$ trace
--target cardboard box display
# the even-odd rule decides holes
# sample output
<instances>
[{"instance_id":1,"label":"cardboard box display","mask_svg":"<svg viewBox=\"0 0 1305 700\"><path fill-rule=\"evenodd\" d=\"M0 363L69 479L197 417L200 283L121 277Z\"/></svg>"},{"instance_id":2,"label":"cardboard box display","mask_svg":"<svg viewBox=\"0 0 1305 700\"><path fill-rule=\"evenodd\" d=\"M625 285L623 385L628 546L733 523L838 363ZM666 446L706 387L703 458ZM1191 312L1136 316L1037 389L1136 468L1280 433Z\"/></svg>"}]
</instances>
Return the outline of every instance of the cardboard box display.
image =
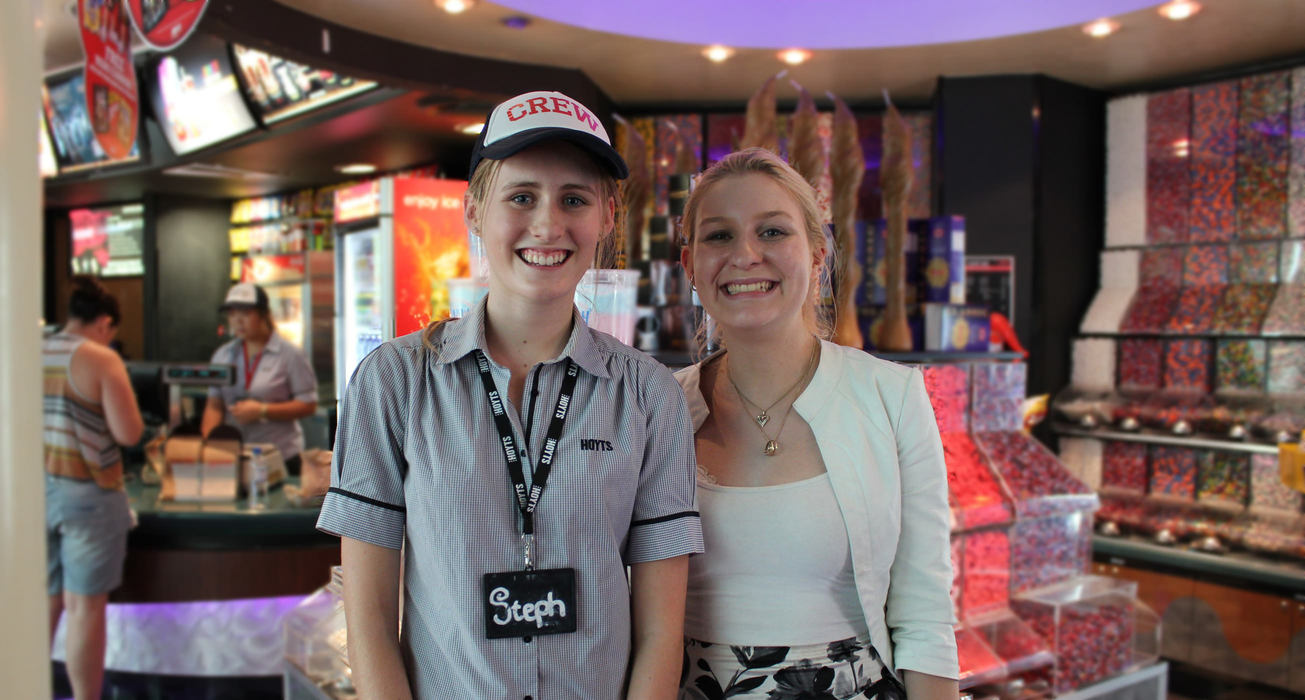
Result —
<instances>
[{"instance_id":1,"label":"cardboard box display","mask_svg":"<svg viewBox=\"0 0 1305 700\"><path fill-rule=\"evenodd\" d=\"M866 306L883 306L887 301L886 292L887 222L883 218L873 222L857 222L858 258L862 271L862 281L857 296L857 304L860 309ZM920 241L918 230L908 224L904 245L904 272L905 302L908 306L916 303L919 297L921 283L919 259Z\"/></svg>"},{"instance_id":2,"label":"cardboard box display","mask_svg":"<svg viewBox=\"0 0 1305 700\"><path fill-rule=\"evenodd\" d=\"M924 342L923 346L926 351L970 352L990 352L991 331L988 311L983 307L935 303L922 304L923 310Z\"/></svg>"},{"instance_id":3,"label":"cardboard box display","mask_svg":"<svg viewBox=\"0 0 1305 700\"><path fill-rule=\"evenodd\" d=\"M918 298L923 302L938 302L950 304L964 304L966 300L965 293L965 218L955 215L911 220L910 226L915 229L918 240L920 277L921 285Z\"/></svg>"}]
</instances>

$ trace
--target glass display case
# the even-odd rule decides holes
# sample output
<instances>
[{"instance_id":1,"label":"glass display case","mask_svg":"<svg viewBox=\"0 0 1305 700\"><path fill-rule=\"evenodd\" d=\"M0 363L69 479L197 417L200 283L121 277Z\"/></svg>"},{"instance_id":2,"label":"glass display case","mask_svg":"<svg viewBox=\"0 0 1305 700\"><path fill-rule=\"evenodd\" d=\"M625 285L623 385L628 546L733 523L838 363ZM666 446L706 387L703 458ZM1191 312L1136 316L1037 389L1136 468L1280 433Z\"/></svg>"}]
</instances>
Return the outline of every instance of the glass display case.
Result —
<instances>
[{"instance_id":1,"label":"glass display case","mask_svg":"<svg viewBox=\"0 0 1305 700\"><path fill-rule=\"evenodd\" d=\"M285 697L292 700L297 698L310 699L350 700L357 697L352 685L347 653L347 636L342 596L343 592L342 570L340 566L333 566L329 583L308 596L286 616L284 625L284 649L286 665Z\"/></svg>"},{"instance_id":2,"label":"glass display case","mask_svg":"<svg viewBox=\"0 0 1305 700\"><path fill-rule=\"evenodd\" d=\"M1137 599L1137 583L1106 577L1085 575L1016 597L1012 602L1012 608L1050 647L1055 657L1052 685L1056 693L1065 693L1155 661L1158 657L1160 642L1160 625L1158 616Z\"/></svg>"}]
</instances>

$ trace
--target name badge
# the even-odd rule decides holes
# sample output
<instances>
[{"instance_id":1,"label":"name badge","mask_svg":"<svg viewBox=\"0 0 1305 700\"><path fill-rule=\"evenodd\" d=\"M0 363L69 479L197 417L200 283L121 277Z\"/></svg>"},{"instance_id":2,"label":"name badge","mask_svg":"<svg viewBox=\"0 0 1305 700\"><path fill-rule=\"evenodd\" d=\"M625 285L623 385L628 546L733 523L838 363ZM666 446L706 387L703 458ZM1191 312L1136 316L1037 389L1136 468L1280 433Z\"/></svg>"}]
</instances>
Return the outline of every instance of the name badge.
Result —
<instances>
[{"instance_id":1,"label":"name badge","mask_svg":"<svg viewBox=\"0 0 1305 700\"><path fill-rule=\"evenodd\" d=\"M576 632L577 626L577 605L575 569L560 569L535 570L485 574L483 580L484 604L486 635L488 639L514 638Z\"/></svg>"}]
</instances>

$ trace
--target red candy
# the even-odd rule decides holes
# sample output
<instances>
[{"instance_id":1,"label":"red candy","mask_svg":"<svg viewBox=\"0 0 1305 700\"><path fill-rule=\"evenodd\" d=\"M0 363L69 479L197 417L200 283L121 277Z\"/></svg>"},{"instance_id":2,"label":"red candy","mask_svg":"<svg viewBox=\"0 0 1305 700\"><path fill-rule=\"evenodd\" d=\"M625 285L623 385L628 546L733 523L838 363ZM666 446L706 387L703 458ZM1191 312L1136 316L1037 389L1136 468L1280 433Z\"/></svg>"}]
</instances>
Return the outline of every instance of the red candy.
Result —
<instances>
[{"instance_id":1,"label":"red candy","mask_svg":"<svg viewBox=\"0 0 1305 700\"><path fill-rule=\"evenodd\" d=\"M1121 492L1141 495L1146 492L1147 472L1147 448L1146 444L1115 441L1109 441L1104 445L1102 472L1102 492Z\"/></svg>"},{"instance_id":2,"label":"red candy","mask_svg":"<svg viewBox=\"0 0 1305 700\"><path fill-rule=\"evenodd\" d=\"M964 557L964 584L961 596L962 609L968 617L998 608L1003 608L1007 605L1010 587L1010 544L1005 530L990 530L965 534Z\"/></svg>"},{"instance_id":3,"label":"red candy","mask_svg":"<svg viewBox=\"0 0 1305 700\"><path fill-rule=\"evenodd\" d=\"M969 435L962 433L944 433L942 439L955 527L962 530L989 525L1009 522L1012 517L1011 507L1001 486L994 476L986 460Z\"/></svg>"}]
</instances>

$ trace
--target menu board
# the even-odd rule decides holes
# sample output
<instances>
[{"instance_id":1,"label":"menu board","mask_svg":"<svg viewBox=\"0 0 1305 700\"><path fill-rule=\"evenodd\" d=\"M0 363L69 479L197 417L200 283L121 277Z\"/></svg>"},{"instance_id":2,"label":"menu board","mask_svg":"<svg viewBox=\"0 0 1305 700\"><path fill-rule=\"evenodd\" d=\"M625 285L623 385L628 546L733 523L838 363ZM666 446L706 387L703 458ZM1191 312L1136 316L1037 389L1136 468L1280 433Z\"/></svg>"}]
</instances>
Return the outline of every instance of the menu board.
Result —
<instances>
[{"instance_id":1,"label":"menu board","mask_svg":"<svg viewBox=\"0 0 1305 700\"><path fill-rule=\"evenodd\" d=\"M273 123L375 88L377 83L352 78L323 69L314 68L236 44L232 48L246 89L264 123Z\"/></svg>"},{"instance_id":2,"label":"menu board","mask_svg":"<svg viewBox=\"0 0 1305 700\"><path fill-rule=\"evenodd\" d=\"M109 277L139 276L144 274L143 245L144 221L144 205L138 203L109 207L74 209L69 212L71 223L71 269L73 273Z\"/></svg>"},{"instance_id":3,"label":"menu board","mask_svg":"<svg viewBox=\"0 0 1305 700\"><path fill-rule=\"evenodd\" d=\"M140 143L143 133L138 137L127 158L117 161L111 161L97 140L86 108L84 80L80 72L49 82L43 89L43 106L53 139L59 169L64 172L109 164L132 162L140 159Z\"/></svg>"},{"instance_id":4,"label":"menu board","mask_svg":"<svg viewBox=\"0 0 1305 700\"><path fill-rule=\"evenodd\" d=\"M207 6L207 0L128 0L125 4L128 14L141 37L152 47L159 50L169 50L184 42L197 25L202 17Z\"/></svg>"},{"instance_id":5,"label":"menu board","mask_svg":"<svg viewBox=\"0 0 1305 700\"><path fill-rule=\"evenodd\" d=\"M177 50L161 57L152 67L151 73L154 79L152 95L155 114L159 116L160 125L174 153L185 155L219 142L254 130L257 126L241 95L225 43L197 35Z\"/></svg>"},{"instance_id":6,"label":"menu board","mask_svg":"<svg viewBox=\"0 0 1305 700\"><path fill-rule=\"evenodd\" d=\"M58 174L58 170L44 112L40 110L39 119L38 156L39 173L41 177L52 177Z\"/></svg>"}]
</instances>

